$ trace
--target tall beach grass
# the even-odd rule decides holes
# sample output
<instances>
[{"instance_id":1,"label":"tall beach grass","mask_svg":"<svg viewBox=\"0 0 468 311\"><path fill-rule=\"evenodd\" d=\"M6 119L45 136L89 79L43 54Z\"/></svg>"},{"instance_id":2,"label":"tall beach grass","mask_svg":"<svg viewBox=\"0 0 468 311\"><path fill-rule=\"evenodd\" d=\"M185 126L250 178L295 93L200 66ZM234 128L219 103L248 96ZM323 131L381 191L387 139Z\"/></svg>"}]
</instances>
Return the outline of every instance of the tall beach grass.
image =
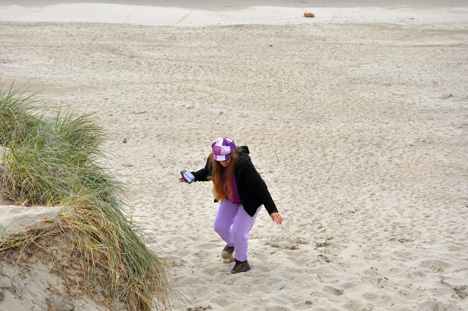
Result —
<instances>
[{"instance_id":1,"label":"tall beach grass","mask_svg":"<svg viewBox=\"0 0 468 311\"><path fill-rule=\"evenodd\" d=\"M124 301L129 310L169 310L174 293L168 281L166 265L154 252L146 246L144 233L135 225L125 213L124 193L126 189L103 165L105 157L100 145L105 141L105 133L93 120L92 115L81 115L68 111L39 109L35 104L34 96L27 95L27 91L3 86L0 90L0 145L4 148L2 164L6 169L1 179L2 185L8 189L8 198L18 204L30 205L63 206L63 212L57 226L71 234L81 260L87 263L83 276L89 282L101 285L107 299ZM24 247L24 243L20 243L4 240L0 242L0 251L14 247ZM14 241L23 241L15 237Z\"/></svg>"}]
</instances>

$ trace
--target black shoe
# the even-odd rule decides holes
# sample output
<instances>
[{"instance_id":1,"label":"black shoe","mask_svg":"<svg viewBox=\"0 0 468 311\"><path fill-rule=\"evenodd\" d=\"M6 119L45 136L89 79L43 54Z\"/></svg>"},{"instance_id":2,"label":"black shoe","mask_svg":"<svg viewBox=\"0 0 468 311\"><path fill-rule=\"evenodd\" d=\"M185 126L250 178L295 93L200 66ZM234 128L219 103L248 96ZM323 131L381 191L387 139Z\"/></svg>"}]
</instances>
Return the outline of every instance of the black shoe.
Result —
<instances>
[{"instance_id":1,"label":"black shoe","mask_svg":"<svg viewBox=\"0 0 468 311\"><path fill-rule=\"evenodd\" d=\"M232 246L226 245L223 250L221 255L223 259L223 261L229 263L234 261L233 252L234 254L234 246Z\"/></svg>"},{"instance_id":2,"label":"black shoe","mask_svg":"<svg viewBox=\"0 0 468 311\"><path fill-rule=\"evenodd\" d=\"M243 272L247 272L247 271L251 270L251 268L247 260L242 262L237 260L235 260L236 262L232 270L231 269L231 274L235 274Z\"/></svg>"}]
</instances>

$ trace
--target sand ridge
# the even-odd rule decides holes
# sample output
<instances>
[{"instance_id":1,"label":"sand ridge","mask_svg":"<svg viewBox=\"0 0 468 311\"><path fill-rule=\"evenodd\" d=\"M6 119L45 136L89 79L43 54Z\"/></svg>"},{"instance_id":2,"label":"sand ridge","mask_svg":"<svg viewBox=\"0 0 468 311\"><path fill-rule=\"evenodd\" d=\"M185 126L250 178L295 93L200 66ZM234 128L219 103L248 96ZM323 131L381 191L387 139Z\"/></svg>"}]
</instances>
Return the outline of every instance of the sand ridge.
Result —
<instances>
[{"instance_id":1,"label":"sand ridge","mask_svg":"<svg viewBox=\"0 0 468 311\"><path fill-rule=\"evenodd\" d=\"M404 5L405 1L396 3L390 2L383 6L378 6L374 3L366 3L366 7L350 5L344 2L336 7L320 6L315 2L288 2L276 3L276 7L267 1L255 2L251 4L225 1L218 1L224 5L216 4L194 7L188 2L172 6L132 5L116 3L57 3L28 5L7 2L0 4L0 21L29 22L80 22L124 24L158 26L178 26L182 27L193 26L263 24L302 24L333 23L388 22L402 24L410 23L415 24L453 23L466 22L468 9L465 5L454 5L431 3ZM315 14L315 18L304 18L306 12Z\"/></svg>"}]
</instances>

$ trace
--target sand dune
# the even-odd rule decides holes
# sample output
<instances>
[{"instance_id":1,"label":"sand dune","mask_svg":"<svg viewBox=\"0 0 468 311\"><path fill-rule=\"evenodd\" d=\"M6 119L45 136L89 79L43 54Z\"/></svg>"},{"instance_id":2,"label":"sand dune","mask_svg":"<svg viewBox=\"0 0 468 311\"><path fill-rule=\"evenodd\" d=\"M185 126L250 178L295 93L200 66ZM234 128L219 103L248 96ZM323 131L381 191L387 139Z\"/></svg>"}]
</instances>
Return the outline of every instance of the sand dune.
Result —
<instances>
[{"instance_id":1,"label":"sand dune","mask_svg":"<svg viewBox=\"0 0 468 311\"><path fill-rule=\"evenodd\" d=\"M3 83L29 83L32 90L40 90L45 105L70 107L82 113L93 113L109 134L108 151L113 155L110 165L130 188L128 201L133 217L151 238L150 244L173 265L173 280L187 301L174 306L175 310L468 310L468 75L468 23L466 7L424 8L351 8L314 10L318 18L303 19L303 8L294 7L278 18L276 8L270 8L266 15L234 15L197 11L180 21L186 7L165 24L118 17L105 23L54 20L37 18L36 13L9 15L0 12L0 78ZM253 161L265 180L285 221L282 226L274 225L263 210L251 233L250 252L251 272L230 276L231 265L221 264L220 253L224 245L211 227L218 207L212 201L210 183L184 185L177 182L180 169L201 169L213 140L224 134L249 147ZM121 7L122 12L136 12L142 8Z\"/></svg>"}]
</instances>

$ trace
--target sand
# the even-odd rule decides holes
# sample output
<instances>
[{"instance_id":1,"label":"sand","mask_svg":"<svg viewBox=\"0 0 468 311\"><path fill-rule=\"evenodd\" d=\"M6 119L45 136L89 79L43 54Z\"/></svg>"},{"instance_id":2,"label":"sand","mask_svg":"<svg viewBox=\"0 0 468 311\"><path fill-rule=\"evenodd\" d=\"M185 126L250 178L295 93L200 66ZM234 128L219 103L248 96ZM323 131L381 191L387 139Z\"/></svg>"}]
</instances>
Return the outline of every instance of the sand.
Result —
<instances>
[{"instance_id":1,"label":"sand","mask_svg":"<svg viewBox=\"0 0 468 311\"><path fill-rule=\"evenodd\" d=\"M468 37L468 6L397 6L338 8L261 6L232 10L86 4L34 7L0 6L0 82L27 83L32 91L40 90L44 105L69 107L81 113L91 113L110 135L105 149L112 155L109 165L129 188L129 212L150 238L149 244L172 265L173 282L187 300L174 305L174 310L468 310ZM265 180L285 222L280 226L273 223L263 210L250 234L250 273L230 275L231 264L222 264L220 254L224 244L211 227L218 207L213 203L210 183L179 184L177 180L181 169L197 170L203 166L213 140L221 136L230 136L240 145L249 145L253 162ZM80 15L95 5L109 13L100 17ZM306 20L302 13L312 11L317 16ZM0 309L13 310L6 299ZM63 9L74 11L73 16L62 16ZM164 12L165 20L158 19L155 12Z\"/></svg>"}]
</instances>

